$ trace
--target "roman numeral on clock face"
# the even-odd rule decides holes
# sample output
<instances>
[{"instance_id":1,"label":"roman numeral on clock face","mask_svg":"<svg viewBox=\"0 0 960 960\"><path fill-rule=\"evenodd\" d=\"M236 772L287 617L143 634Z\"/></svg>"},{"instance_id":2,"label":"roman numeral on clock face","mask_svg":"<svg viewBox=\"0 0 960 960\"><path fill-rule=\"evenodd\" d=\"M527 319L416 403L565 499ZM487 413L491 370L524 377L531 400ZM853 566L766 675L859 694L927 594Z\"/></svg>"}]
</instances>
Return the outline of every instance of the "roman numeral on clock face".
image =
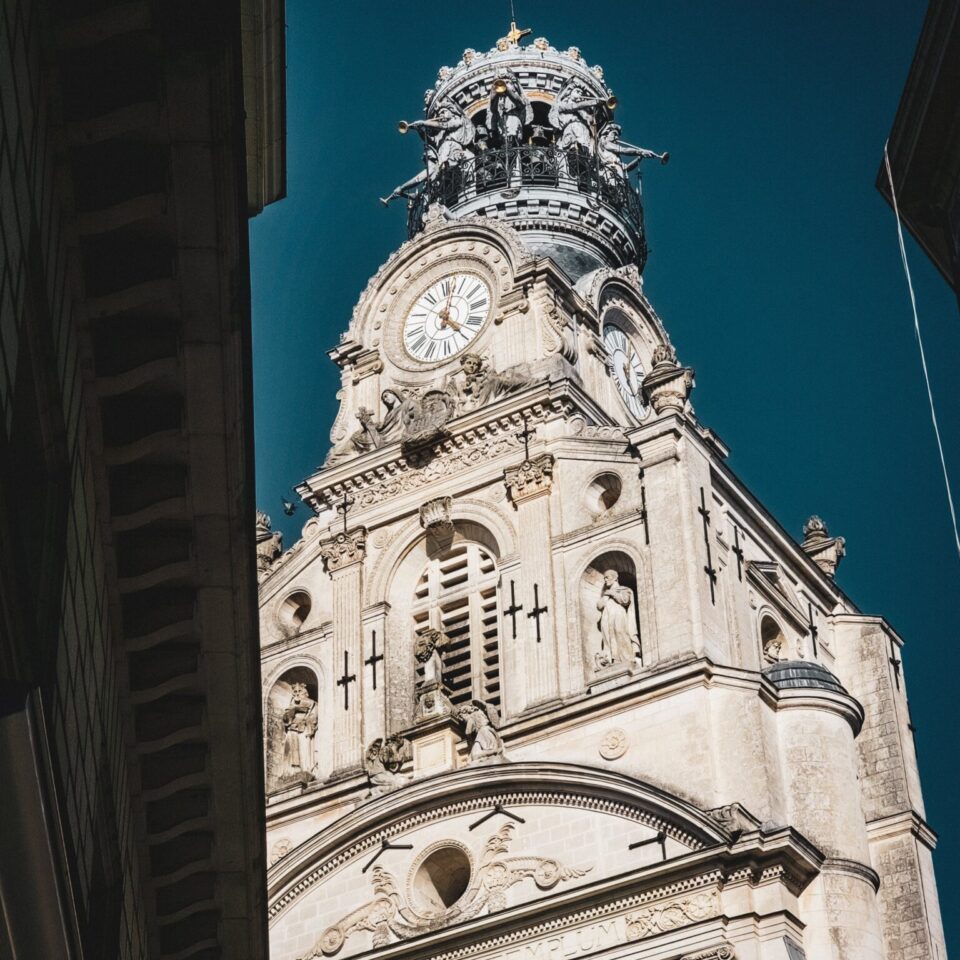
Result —
<instances>
[{"instance_id":1,"label":"roman numeral on clock face","mask_svg":"<svg viewBox=\"0 0 960 960\"><path fill-rule=\"evenodd\" d=\"M426 362L444 361L467 347L482 329L489 315L491 302L490 291L485 282L472 274L455 274L436 281L420 295L408 314L403 326L402 337L407 353L416 359Z\"/></svg>"}]
</instances>

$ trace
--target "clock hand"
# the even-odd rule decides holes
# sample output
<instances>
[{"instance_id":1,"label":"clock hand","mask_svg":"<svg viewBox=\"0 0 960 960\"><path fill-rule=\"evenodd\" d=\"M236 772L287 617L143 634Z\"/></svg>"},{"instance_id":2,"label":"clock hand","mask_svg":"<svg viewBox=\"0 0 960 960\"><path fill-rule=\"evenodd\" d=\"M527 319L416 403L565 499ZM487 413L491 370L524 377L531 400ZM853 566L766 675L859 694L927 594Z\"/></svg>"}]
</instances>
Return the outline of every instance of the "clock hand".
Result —
<instances>
[{"instance_id":1,"label":"clock hand","mask_svg":"<svg viewBox=\"0 0 960 960\"><path fill-rule=\"evenodd\" d=\"M449 319L450 308L454 289L454 283L451 278L447 298L444 306L438 315L441 322L441 328Z\"/></svg>"},{"instance_id":2,"label":"clock hand","mask_svg":"<svg viewBox=\"0 0 960 960\"><path fill-rule=\"evenodd\" d=\"M452 319L447 312L446 316L441 314L440 324L441 328L447 326L456 331L461 331L462 326L459 322Z\"/></svg>"}]
</instances>

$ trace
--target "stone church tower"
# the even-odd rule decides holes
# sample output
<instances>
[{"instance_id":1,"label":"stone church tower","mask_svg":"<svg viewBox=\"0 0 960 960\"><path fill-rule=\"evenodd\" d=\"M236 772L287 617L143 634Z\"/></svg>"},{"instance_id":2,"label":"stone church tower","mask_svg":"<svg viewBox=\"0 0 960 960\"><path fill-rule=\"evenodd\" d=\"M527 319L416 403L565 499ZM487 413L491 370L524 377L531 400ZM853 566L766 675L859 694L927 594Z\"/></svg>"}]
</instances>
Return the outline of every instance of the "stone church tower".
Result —
<instances>
[{"instance_id":1,"label":"stone church tower","mask_svg":"<svg viewBox=\"0 0 960 960\"><path fill-rule=\"evenodd\" d=\"M271 935L273 960L352 957L511 960L564 960L592 956L677 960L892 960L946 957L918 775L897 636L882 618L861 614L834 581L845 543L812 516L798 544L726 466L727 449L692 407L693 371L680 362L640 280L646 252L636 165L645 160L654 184L667 157L624 141L601 68L540 38L526 44L516 25L489 53L470 50L427 91L423 119L400 126L423 149L424 169L383 200L409 202L409 238L370 280L332 357L341 371L340 408L325 464L298 489L315 514L286 554L266 515L258 517Z\"/></svg>"}]
</instances>

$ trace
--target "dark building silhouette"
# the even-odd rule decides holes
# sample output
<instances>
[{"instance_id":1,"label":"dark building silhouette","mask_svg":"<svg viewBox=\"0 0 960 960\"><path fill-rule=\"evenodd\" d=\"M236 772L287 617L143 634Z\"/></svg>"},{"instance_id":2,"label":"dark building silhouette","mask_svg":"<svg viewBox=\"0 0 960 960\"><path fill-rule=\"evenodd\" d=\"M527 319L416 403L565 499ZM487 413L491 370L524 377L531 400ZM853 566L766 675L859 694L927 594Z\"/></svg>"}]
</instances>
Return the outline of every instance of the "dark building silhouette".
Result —
<instances>
[{"instance_id":1,"label":"dark building silhouette","mask_svg":"<svg viewBox=\"0 0 960 960\"><path fill-rule=\"evenodd\" d=\"M0 812L0 958L266 958L264 823L254 538L248 217L284 194L284 0L35 0L3 0L0 4Z\"/></svg>"},{"instance_id":2,"label":"dark building silhouette","mask_svg":"<svg viewBox=\"0 0 960 960\"><path fill-rule=\"evenodd\" d=\"M903 223L956 293L960 296L960 0L931 0L889 138L888 150L899 212ZM885 165L881 163L876 182L881 193L892 204L889 181Z\"/></svg>"}]
</instances>

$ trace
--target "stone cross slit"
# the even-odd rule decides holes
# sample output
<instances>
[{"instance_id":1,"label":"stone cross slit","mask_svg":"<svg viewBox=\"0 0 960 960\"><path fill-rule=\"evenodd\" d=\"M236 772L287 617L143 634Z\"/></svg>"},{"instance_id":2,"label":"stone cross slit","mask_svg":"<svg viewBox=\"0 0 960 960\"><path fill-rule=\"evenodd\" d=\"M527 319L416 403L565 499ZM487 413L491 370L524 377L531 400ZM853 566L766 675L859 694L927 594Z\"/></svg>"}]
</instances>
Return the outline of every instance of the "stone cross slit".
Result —
<instances>
[{"instance_id":1,"label":"stone cross slit","mask_svg":"<svg viewBox=\"0 0 960 960\"><path fill-rule=\"evenodd\" d=\"M739 540L739 530L735 523L734 528L734 537L735 543L732 552L737 557L738 580L742 582L742 569L744 553Z\"/></svg>"},{"instance_id":2,"label":"stone cross slit","mask_svg":"<svg viewBox=\"0 0 960 960\"><path fill-rule=\"evenodd\" d=\"M362 868L361 872L366 873L369 868L378 860L381 855L389 850L408 850L413 849L413 844L395 844L386 839L382 839L380 849L374 855Z\"/></svg>"},{"instance_id":3,"label":"stone cross slit","mask_svg":"<svg viewBox=\"0 0 960 960\"><path fill-rule=\"evenodd\" d=\"M372 686L375 691L377 688L377 663L384 660L383 654L378 654L377 649L377 637L376 630L373 630L371 638L371 655L363 663L372 667Z\"/></svg>"},{"instance_id":4,"label":"stone cross slit","mask_svg":"<svg viewBox=\"0 0 960 960\"><path fill-rule=\"evenodd\" d=\"M346 489L344 489L342 500L337 506L337 512L341 514L343 519L343 533L347 534L347 517L349 509L354 504L355 500L348 497Z\"/></svg>"},{"instance_id":5,"label":"stone cross slit","mask_svg":"<svg viewBox=\"0 0 960 960\"><path fill-rule=\"evenodd\" d=\"M711 597L711 601L715 606L715 587L717 580L717 573L715 569L712 565L712 557L709 533L710 515L710 510L706 507L704 487L700 487L701 505L697 508L697 512L701 515L703 522L704 541L706 546L707 562L704 567L704 571L708 577L710 583Z\"/></svg>"},{"instance_id":6,"label":"stone cross slit","mask_svg":"<svg viewBox=\"0 0 960 960\"><path fill-rule=\"evenodd\" d=\"M661 858L664 862L667 859L666 854L666 832L661 830L655 836L642 841L638 841L629 845L628 849L632 851L655 843L659 844L661 849Z\"/></svg>"},{"instance_id":7,"label":"stone cross slit","mask_svg":"<svg viewBox=\"0 0 960 960\"><path fill-rule=\"evenodd\" d=\"M818 643L819 631L814 618L812 604L808 603L808 627L812 642L814 657L818 656Z\"/></svg>"},{"instance_id":8,"label":"stone cross slit","mask_svg":"<svg viewBox=\"0 0 960 960\"><path fill-rule=\"evenodd\" d=\"M524 457L525 461L529 461L530 457L529 452L529 437L535 434L535 430L530 430L527 416L525 414L521 417L523 424L523 430L516 433L515 435L518 439L522 439L524 443Z\"/></svg>"},{"instance_id":9,"label":"stone cross slit","mask_svg":"<svg viewBox=\"0 0 960 960\"><path fill-rule=\"evenodd\" d=\"M480 826L496 815L502 815L520 823L526 823L525 819L517 815L506 809L501 803L497 802L493 808L472 824L467 828L471 831Z\"/></svg>"},{"instance_id":10,"label":"stone cross slit","mask_svg":"<svg viewBox=\"0 0 960 960\"><path fill-rule=\"evenodd\" d=\"M342 677L335 682L339 686L343 686L344 690L344 710L349 710L349 684L356 681L356 674L350 674L348 665L349 659L349 652L344 650L344 672Z\"/></svg>"},{"instance_id":11,"label":"stone cross slit","mask_svg":"<svg viewBox=\"0 0 960 960\"><path fill-rule=\"evenodd\" d=\"M648 523L648 515L646 495L645 485L643 482L643 474L641 470L641 484L640 488L641 502L641 507L639 513L640 519L644 527L645 543L648 547L650 543Z\"/></svg>"},{"instance_id":12,"label":"stone cross slit","mask_svg":"<svg viewBox=\"0 0 960 960\"><path fill-rule=\"evenodd\" d=\"M548 612L548 606L539 606L538 584L534 583L534 608L526 615L530 618L534 618L536 623L536 642L541 643L541 632L540 615Z\"/></svg>"},{"instance_id":13,"label":"stone cross slit","mask_svg":"<svg viewBox=\"0 0 960 960\"><path fill-rule=\"evenodd\" d=\"M511 605L503 610L504 614L511 617L512 623L512 637L514 641L517 637L517 613L523 610L523 605L516 605L515 590L515 582L511 578L510 585L510 593Z\"/></svg>"},{"instance_id":14,"label":"stone cross slit","mask_svg":"<svg viewBox=\"0 0 960 960\"><path fill-rule=\"evenodd\" d=\"M891 656L887 659L892 664L897 691L900 690L901 660L896 657L896 649L891 638L890 643Z\"/></svg>"}]
</instances>

